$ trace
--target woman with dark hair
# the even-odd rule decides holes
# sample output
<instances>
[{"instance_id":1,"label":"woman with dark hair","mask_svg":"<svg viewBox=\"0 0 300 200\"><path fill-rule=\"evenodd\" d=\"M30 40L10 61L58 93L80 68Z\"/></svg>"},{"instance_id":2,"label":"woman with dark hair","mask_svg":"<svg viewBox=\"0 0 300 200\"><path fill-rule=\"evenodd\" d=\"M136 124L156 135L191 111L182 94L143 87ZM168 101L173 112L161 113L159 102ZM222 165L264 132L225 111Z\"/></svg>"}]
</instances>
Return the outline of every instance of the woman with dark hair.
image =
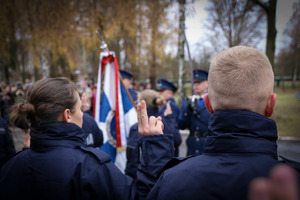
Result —
<instances>
[{"instance_id":1,"label":"woman with dark hair","mask_svg":"<svg viewBox=\"0 0 300 200\"><path fill-rule=\"evenodd\" d=\"M99 149L88 147L86 145L86 136L82 129L82 121L81 102L75 85L67 79L63 78L49 78L38 81L29 88L27 93L25 102L14 105L10 114L10 120L13 125L25 130L30 129L31 141L30 147L12 158L0 169L0 195L1 199L135 199L138 193L137 188L131 178L123 174L111 161L110 157L104 152ZM149 146L148 141L160 143L165 137L164 135L158 135L154 136L149 133L144 137L140 145ZM166 155L167 151L156 152L159 154L147 155L146 160L151 160L151 156L159 158L161 153ZM146 169L143 171L150 174L153 172ZM140 182L148 182L146 178ZM166 162L168 157L162 159ZM140 189L148 185L142 185ZM151 162L144 165L151 165ZM159 170L155 170L154 175Z\"/></svg>"}]
</instances>

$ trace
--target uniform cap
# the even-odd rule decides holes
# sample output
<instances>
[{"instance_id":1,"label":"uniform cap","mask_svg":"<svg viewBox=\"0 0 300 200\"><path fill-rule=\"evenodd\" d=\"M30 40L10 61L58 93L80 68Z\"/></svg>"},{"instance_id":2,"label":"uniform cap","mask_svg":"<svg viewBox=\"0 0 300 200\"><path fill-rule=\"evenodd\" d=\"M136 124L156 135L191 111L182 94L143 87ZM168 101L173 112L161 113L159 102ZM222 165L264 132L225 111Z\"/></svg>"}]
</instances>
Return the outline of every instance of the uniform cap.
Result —
<instances>
[{"instance_id":1,"label":"uniform cap","mask_svg":"<svg viewBox=\"0 0 300 200\"><path fill-rule=\"evenodd\" d=\"M158 91L167 90L165 89L171 90L175 93L177 91L177 87L171 82L165 79L159 79L157 82L157 89Z\"/></svg>"},{"instance_id":2,"label":"uniform cap","mask_svg":"<svg viewBox=\"0 0 300 200\"><path fill-rule=\"evenodd\" d=\"M204 70L200 69L195 69L193 72L193 76L194 82L201 82L208 79L208 72Z\"/></svg>"},{"instance_id":3,"label":"uniform cap","mask_svg":"<svg viewBox=\"0 0 300 200\"><path fill-rule=\"evenodd\" d=\"M132 78L132 74L124 70L119 70L123 79L131 79Z\"/></svg>"}]
</instances>

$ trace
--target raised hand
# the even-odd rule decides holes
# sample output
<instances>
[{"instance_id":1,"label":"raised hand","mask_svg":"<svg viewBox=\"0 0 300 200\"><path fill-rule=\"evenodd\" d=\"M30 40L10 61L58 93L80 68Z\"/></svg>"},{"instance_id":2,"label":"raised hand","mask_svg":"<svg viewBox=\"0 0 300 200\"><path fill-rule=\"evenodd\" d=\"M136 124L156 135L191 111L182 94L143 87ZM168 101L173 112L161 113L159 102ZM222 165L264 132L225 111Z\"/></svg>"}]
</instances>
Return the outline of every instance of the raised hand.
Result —
<instances>
[{"instance_id":1,"label":"raised hand","mask_svg":"<svg viewBox=\"0 0 300 200\"><path fill-rule=\"evenodd\" d=\"M297 176L296 171L287 165L282 164L274 167L271 171L269 178L257 178L252 181L250 185L249 192L249 199L252 200L298 200L298 189Z\"/></svg>"},{"instance_id":2,"label":"raised hand","mask_svg":"<svg viewBox=\"0 0 300 200\"><path fill-rule=\"evenodd\" d=\"M166 116L172 114L172 109L169 101L168 103L167 101L166 105L166 109L164 113L165 118Z\"/></svg>"},{"instance_id":3,"label":"raised hand","mask_svg":"<svg viewBox=\"0 0 300 200\"><path fill-rule=\"evenodd\" d=\"M163 134L163 128L164 128L161 117L157 117L152 116L148 119L146 104L144 100L142 100L140 104L139 102L137 106L138 120L138 131L140 135L141 136L152 135Z\"/></svg>"}]
</instances>

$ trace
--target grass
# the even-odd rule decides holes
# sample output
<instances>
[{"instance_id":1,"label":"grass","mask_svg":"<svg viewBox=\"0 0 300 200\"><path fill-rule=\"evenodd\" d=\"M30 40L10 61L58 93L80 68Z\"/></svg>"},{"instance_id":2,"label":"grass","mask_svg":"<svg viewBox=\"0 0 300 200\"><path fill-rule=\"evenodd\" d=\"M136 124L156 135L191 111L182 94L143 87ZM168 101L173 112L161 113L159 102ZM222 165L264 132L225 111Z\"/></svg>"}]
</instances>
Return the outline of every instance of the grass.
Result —
<instances>
[{"instance_id":1,"label":"grass","mask_svg":"<svg viewBox=\"0 0 300 200\"><path fill-rule=\"evenodd\" d=\"M297 89L293 89L290 87L285 87L285 89L279 88L275 88L275 92L277 95L277 101L275 106L275 110L273 115L271 118L276 122L278 130L278 135L282 137L283 136L287 136L300 138L300 101L297 99L296 95L296 91L300 91L299 86Z\"/></svg>"}]
</instances>

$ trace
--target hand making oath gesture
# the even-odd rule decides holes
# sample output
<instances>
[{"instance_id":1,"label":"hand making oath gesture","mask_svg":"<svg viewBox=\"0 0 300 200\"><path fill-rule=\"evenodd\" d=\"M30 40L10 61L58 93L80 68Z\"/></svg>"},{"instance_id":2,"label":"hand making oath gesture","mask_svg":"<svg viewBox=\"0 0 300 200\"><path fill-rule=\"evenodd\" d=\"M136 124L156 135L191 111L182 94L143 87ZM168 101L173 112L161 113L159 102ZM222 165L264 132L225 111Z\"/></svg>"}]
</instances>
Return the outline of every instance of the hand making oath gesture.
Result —
<instances>
[{"instance_id":1,"label":"hand making oath gesture","mask_svg":"<svg viewBox=\"0 0 300 200\"><path fill-rule=\"evenodd\" d=\"M138 131L141 136L152 135L163 134L163 130L164 126L162 122L162 120L160 116L156 118L157 117L152 116L148 119L146 104L144 100L143 100L137 105L138 121Z\"/></svg>"}]
</instances>

